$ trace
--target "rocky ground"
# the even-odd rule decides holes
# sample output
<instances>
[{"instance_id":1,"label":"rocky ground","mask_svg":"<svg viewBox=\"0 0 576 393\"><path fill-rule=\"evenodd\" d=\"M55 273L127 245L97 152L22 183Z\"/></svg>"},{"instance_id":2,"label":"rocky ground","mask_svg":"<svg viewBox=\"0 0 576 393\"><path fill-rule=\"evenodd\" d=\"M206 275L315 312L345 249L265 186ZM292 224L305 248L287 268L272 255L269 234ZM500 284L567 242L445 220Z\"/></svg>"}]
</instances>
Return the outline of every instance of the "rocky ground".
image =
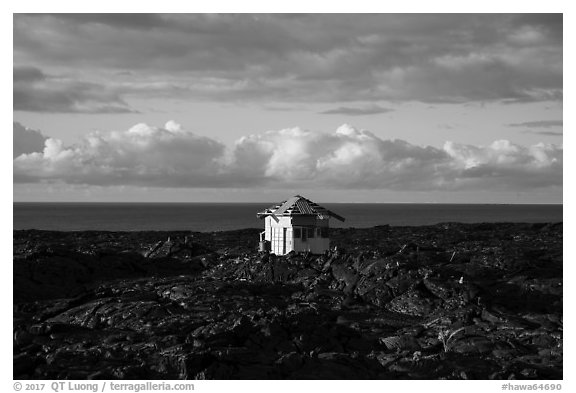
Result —
<instances>
[{"instance_id":1,"label":"rocky ground","mask_svg":"<svg viewBox=\"0 0 576 393\"><path fill-rule=\"evenodd\" d=\"M72 232L14 231L14 379L471 379L562 379L563 349L562 224L441 224L421 227L377 227L369 229L334 229L331 236L334 250L322 256L296 255L281 257L256 253L259 229L212 233L168 232Z\"/></svg>"}]
</instances>

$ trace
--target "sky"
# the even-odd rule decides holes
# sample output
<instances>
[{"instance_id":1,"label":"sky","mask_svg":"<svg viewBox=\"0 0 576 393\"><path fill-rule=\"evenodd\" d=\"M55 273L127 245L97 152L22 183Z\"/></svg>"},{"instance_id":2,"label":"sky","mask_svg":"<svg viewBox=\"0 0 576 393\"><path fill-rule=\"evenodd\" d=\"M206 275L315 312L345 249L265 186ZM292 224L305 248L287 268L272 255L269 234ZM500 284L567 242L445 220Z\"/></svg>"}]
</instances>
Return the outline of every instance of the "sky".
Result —
<instances>
[{"instance_id":1,"label":"sky","mask_svg":"<svg viewBox=\"0 0 576 393\"><path fill-rule=\"evenodd\" d=\"M277 202L297 193L321 202L514 203L563 203L563 19L561 14L131 14L13 14L13 195L15 201L230 202Z\"/></svg>"}]
</instances>

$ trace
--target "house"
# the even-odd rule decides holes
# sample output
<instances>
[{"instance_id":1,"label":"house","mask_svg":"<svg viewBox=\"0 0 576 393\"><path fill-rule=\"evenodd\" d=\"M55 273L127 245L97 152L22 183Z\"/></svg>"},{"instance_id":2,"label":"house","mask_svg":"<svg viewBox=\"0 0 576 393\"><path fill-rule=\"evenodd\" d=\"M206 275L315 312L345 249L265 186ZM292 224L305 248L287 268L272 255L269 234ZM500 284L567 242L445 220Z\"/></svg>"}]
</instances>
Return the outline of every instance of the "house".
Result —
<instances>
[{"instance_id":1,"label":"house","mask_svg":"<svg viewBox=\"0 0 576 393\"><path fill-rule=\"evenodd\" d=\"M260 247L262 251L267 250L277 255L284 255L292 251L301 252L310 252L314 254L321 254L330 248L329 231L329 218L334 218L344 222L344 218L309 200L297 194L288 200L270 207L261 212L257 213L257 217L265 220L265 229L260 235Z\"/></svg>"}]
</instances>

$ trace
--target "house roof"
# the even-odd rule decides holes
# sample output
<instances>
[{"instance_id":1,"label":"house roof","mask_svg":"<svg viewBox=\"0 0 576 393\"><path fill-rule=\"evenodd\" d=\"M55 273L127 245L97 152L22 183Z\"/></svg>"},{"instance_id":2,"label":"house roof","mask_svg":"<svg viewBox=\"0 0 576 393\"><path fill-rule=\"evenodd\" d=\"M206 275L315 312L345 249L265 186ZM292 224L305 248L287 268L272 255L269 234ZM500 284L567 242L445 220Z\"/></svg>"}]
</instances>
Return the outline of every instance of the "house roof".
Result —
<instances>
[{"instance_id":1,"label":"house roof","mask_svg":"<svg viewBox=\"0 0 576 393\"><path fill-rule=\"evenodd\" d=\"M272 216L274 219L277 216L307 216L314 215L321 219L325 219L332 217L337 219L343 222L345 219L329 210L299 195L297 195L278 204L273 205L261 212L257 213L257 218L263 218L267 216Z\"/></svg>"}]
</instances>

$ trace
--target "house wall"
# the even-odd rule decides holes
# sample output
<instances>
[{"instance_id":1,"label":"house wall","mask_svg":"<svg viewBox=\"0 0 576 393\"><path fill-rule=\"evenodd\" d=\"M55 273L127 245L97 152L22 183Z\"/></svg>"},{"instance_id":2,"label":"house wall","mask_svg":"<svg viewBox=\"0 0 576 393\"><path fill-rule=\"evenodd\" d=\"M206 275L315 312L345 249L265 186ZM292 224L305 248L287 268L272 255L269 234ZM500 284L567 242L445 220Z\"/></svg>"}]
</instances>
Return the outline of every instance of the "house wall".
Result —
<instances>
[{"instance_id":1,"label":"house wall","mask_svg":"<svg viewBox=\"0 0 576 393\"><path fill-rule=\"evenodd\" d=\"M278 222L268 215L265 219L265 239L271 242L271 252L277 255L283 255L288 253L293 250L299 252L310 252L316 254L321 254L330 248L330 242L329 238L321 238L320 229L329 227L329 219L323 219L321 220L316 217L302 217L278 216ZM301 232L310 228L314 228L314 237L306 236L306 240L299 238L294 239L294 228L299 228Z\"/></svg>"},{"instance_id":2,"label":"house wall","mask_svg":"<svg viewBox=\"0 0 576 393\"><path fill-rule=\"evenodd\" d=\"M293 234L291 223L291 217L278 216L279 222L276 222L272 217L268 216L265 219L265 239L271 242L271 252L277 255L283 255L288 253L294 249Z\"/></svg>"},{"instance_id":3,"label":"house wall","mask_svg":"<svg viewBox=\"0 0 576 393\"><path fill-rule=\"evenodd\" d=\"M315 217L295 217L292 223L294 228L300 228L302 231L312 227L314 231L314 237L307 235L305 240L301 238L294 239L294 250L298 252L310 252L316 254L321 254L330 248L330 239L321 237L320 228L329 228L329 219L323 219L321 220Z\"/></svg>"},{"instance_id":4,"label":"house wall","mask_svg":"<svg viewBox=\"0 0 576 393\"><path fill-rule=\"evenodd\" d=\"M329 238L314 238L312 239L307 239L305 242L301 239L294 239L294 251L299 252L310 252L314 254L321 254L328 250L330 246Z\"/></svg>"}]
</instances>

